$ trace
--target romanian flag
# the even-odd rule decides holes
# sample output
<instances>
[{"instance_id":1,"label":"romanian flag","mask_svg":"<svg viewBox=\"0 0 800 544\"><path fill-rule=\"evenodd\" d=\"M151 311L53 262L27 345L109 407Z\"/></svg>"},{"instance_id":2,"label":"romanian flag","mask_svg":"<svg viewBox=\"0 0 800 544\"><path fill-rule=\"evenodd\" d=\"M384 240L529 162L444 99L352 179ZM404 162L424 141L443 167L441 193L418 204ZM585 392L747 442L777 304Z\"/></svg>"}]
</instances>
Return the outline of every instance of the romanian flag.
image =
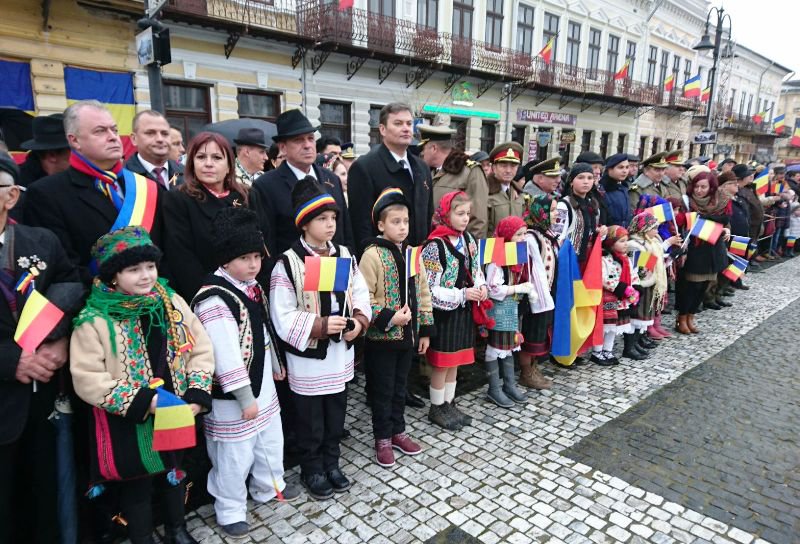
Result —
<instances>
[{"instance_id":1,"label":"romanian flag","mask_svg":"<svg viewBox=\"0 0 800 544\"><path fill-rule=\"evenodd\" d=\"M753 115L752 119L754 123L758 124L762 123L767 113L766 111L762 111L764 112L759 112L754 115Z\"/></svg>"},{"instance_id":2,"label":"romanian flag","mask_svg":"<svg viewBox=\"0 0 800 544\"><path fill-rule=\"evenodd\" d=\"M35 109L30 64L26 62L18 62L6 60L0 60L0 79L3 83L0 87L0 107L5 108L11 108L21 110L33 115Z\"/></svg>"},{"instance_id":3,"label":"romanian flag","mask_svg":"<svg viewBox=\"0 0 800 544\"><path fill-rule=\"evenodd\" d=\"M674 86L674 76L675 75L671 74L664 80L664 87L665 91L671 92L673 90Z\"/></svg>"},{"instance_id":4,"label":"romanian flag","mask_svg":"<svg viewBox=\"0 0 800 544\"><path fill-rule=\"evenodd\" d=\"M339 11L343 11L347 9L352 8L354 3L354 0L339 0L338 7Z\"/></svg>"},{"instance_id":5,"label":"romanian flag","mask_svg":"<svg viewBox=\"0 0 800 544\"><path fill-rule=\"evenodd\" d=\"M653 271L657 263L658 259L655 255L646 251L634 251L632 254L632 262L636 268L644 268L650 271Z\"/></svg>"},{"instance_id":6,"label":"romanian flag","mask_svg":"<svg viewBox=\"0 0 800 544\"><path fill-rule=\"evenodd\" d=\"M750 239L749 237L744 237L731 235L729 249L732 254L743 257L746 257L747 255Z\"/></svg>"},{"instance_id":7,"label":"romanian flag","mask_svg":"<svg viewBox=\"0 0 800 544\"><path fill-rule=\"evenodd\" d=\"M773 119L773 129L775 133L780 135L782 133L785 126L785 114L781 114Z\"/></svg>"},{"instance_id":8,"label":"romanian flag","mask_svg":"<svg viewBox=\"0 0 800 544\"><path fill-rule=\"evenodd\" d=\"M482 266L491 263L500 266L512 266L527 262L527 246L526 242L504 242L503 238L487 238L479 241L479 249L480 263Z\"/></svg>"},{"instance_id":9,"label":"romanian flag","mask_svg":"<svg viewBox=\"0 0 800 544\"><path fill-rule=\"evenodd\" d=\"M746 257L749 261L756 253L758 248L758 244L755 242L753 242L749 245Z\"/></svg>"},{"instance_id":10,"label":"romanian flag","mask_svg":"<svg viewBox=\"0 0 800 544\"><path fill-rule=\"evenodd\" d=\"M700 97L701 93L701 79L699 74L685 81L684 88L684 97L689 98L693 98Z\"/></svg>"},{"instance_id":11,"label":"romanian flag","mask_svg":"<svg viewBox=\"0 0 800 544\"><path fill-rule=\"evenodd\" d=\"M119 133L122 139L125 157L129 157L136 149L130 142L130 135L132 131L132 121L135 114L135 107L133 89L133 74L126 72L105 72L72 67L64 67L65 90L68 106L79 100L95 99L103 103L111 112L118 126Z\"/></svg>"},{"instance_id":12,"label":"romanian flag","mask_svg":"<svg viewBox=\"0 0 800 544\"><path fill-rule=\"evenodd\" d=\"M698 216L698 212L690 212L686 214L686 226L688 231L691 231L696 221Z\"/></svg>"},{"instance_id":13,"label":"romanian flag","mask_svg":"<svg viewBox=\"0 0 800 544\"><path fill-rule=\"evenodd\" d=\"M587 343L594 345L596 341L596 324L602 296L602 276L600 260L600 244L596 243L593 248L582 279L574 249L570 241L566 240L559 251L552 346L552 355L562 364L570 366ZM602 337L602 317L600 323L600 337Z\"/></svg>"},{"instance_id":14,"label":"romanian flag","mask_svg":"<svg viewBox=\"0 0 800 544\"><path fill-rule=\"evenodd\" d=\"M740 278L744 273L749 263L745 260L734 256L732 256L733 261L727 268L722 271L722 274L734 282L740 279Z\"/></svg>"},{"instance_id":15,"label":"romanian flag","mask_svg":"<svg viewBox=\"0 0 800 544\"><path fill-rule=\"evenodd\" d=\"M796 241L796 237L787 237L786 246L790 249L794 248Z\"/></svg>"},{"instance_id":16,"label":"romanian flag","mask_svg":"<svg viewBox=\"0 0 800 544\"><path fill-rule=\"evenodd\" d=\"M780 194L786 190L786 188L784 184L780 182L775 182L772 188L772 193L776 195Z\"/></svg>"},{"instance_id":17,"label":"romanian flag","mask_svg":"<svg viewBox=\"0 0 800 544\"><path fill-rule=\"evenodd\" d=\"M711 91L710 87L706 87L706 88L702 90L700 97L701 102L709 102L711 93Z\"/></svg>"},{"instance_id":18,"label":"romanian flag","mask_svg":"<svg viewBox=\"0 0 800 544\"><path fill-rule=\"evenodd\" d=\"M794 132L790 141L790 145L796 147L800 147L800 127L795 127Z\"/></svg>"},{"instance_id":19,"label":"romanian flag","mask_svg":"<svg viewBox=\"0 0 800 544\"><path fill-rule=\"evenodd\" d=\"M196 445L195 418L189 405L174 394L163 389L164 381L160 378L154 378L150 384L150 388L157 390L157 400L153 427L154 431L152 447L153 451L171 451L191 448Z\"/></svg>"},{"instance_id":20,"label":"romanian flag","mask_svg":"<svg viewBox=\"0 0 800 544\"><path fill-rule=\"evenodd\" d=\"M552 36L548 41L539 53L538 55L544 60L545 64L549 66L552 62L554 43L556 36Z\"/></svg>"},{"instance_id":21,"label":"romanian flag","mask_svg":"<svg viewBox=\"0 0 800 544\"><path fill-rule=\"evenodd\" d=\"M337 291L342 292L348 290L350 278L351 259L347 258L327 257L317 257L307 256L305 259L305 268L304 291L315 291L324 292Z\"/></svg>"},{"instance_id":22,"label":"romanian flag","mask_svg":"<svg viewBox=\"0 0 800 544\"><path fill-rule=\"evenodd\" d=\"M706 219L698 218L691 230L689 234L690 236L694 236L711 244L715 244L722 233L724 228L722 224Z\"/></svg>"},{"instance_id":23,"label":"romanian flag","mask_svg":"<svg viewBox=\"0 0 800 544\"><path fill-rule=\"evenodd\" d=\"M614 78L615 81L627 79L629 74L630 60L631 59L627 59L619 71L615 73Z\"/></svg>"},{"instance_id":24,"label":"romanian flag","mask_svg":"<svg viewBox=\"0 0 800 544\"><path fill-rule=\"evenodd\" d=\"M767 194L769 190L769 172L767 168L764 168L760 174L754 179L755 189L756 194L763 196Z\"/></svg>"},{"instance_id":25,"label":"romanian flag","mask_svg":"<svg viewBox=\"0 0 800 544\"><path fill-rule=\"evenodd\" d=\"M406 264L406 277L409 278L416 276L419 272L420 264L420 246L414 247L407 247L405 256Z\"/></svg>"},{"instance_id":26,"label":"romanian flag","mask_svg":"<svg viewBox=\"0 0 800 544\"><path fill-rule=\"evenodd\" d=\"M24 350L33 353L57 325L64 315L64 312L52 303L38 291L33 290L26 300L19 319L14 337L15 342Z\"/></svg>"},{"instance_id":27,"label":"romanian flag","mask_svg":"<svg viewBox=\"0 0 800 544\"><path fill-rule=\"evenodd\" d=\"M673 209L671 203L668 202L648 208L643 213L649 213L652 215L661 223L674 220L674 214Z\"/></svg>"}]
</instances>

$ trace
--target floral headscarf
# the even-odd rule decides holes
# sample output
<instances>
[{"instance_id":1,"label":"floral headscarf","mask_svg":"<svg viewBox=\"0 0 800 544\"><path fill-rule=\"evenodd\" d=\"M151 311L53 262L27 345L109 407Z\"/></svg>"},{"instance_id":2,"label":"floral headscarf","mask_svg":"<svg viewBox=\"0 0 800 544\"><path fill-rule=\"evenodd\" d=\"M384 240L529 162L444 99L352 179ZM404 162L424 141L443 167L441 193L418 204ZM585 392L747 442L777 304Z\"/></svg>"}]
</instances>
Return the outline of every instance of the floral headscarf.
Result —
<instances>
[{"instance_id":1,"label":"floral headscarf","mask_svg":"<svg viewBox=\"0 0 800 544\"><path fill-rule=\"evenodd\" d=\"M657 219L649 212L642 212L633 217L627 231L631 234L642 234L642 235L648 231L658 227L659 223Z\"/></svg>"},{"instance_id":2,"label":"floral headscarf","mask_svg":"<svg viewBox=\"0 0 800 544\"><path fill-rule=\"evenodd\" d=\"M615 243L624 237L630 236L628 230L623 227L616 225L612 225L608 227L606 238L602 242L603 247L609 251L613 251L611 249Z\"/></svg>"},{"instance_id":3,"label":"floral headscarf","mask_svg":"<svg viewBox=\"0 0 800 544\"><path fill-rule=\"evenodd\" d=\"M539 232L546 233L551 230L551 217L550 213L553 199L550 195L538 195L533 198L528 207L523 217L528 227Z\"/></svg>"},{"instance_id":4,"label":"floral headscarf","mask_svg":"<svg viewBox=\"0 0 800 544\"><path fill-rule=\"evenodd\" d=\"M455 230L450 223L449 215L452 209L452 202L454 198L460 195L468 199L468 196L462 191L453 191L443 195L433 215L432 221L433 231L429 234L429 239L441 238L448 236L460 236L464 233Z\"/></svg>"}]
</instances>

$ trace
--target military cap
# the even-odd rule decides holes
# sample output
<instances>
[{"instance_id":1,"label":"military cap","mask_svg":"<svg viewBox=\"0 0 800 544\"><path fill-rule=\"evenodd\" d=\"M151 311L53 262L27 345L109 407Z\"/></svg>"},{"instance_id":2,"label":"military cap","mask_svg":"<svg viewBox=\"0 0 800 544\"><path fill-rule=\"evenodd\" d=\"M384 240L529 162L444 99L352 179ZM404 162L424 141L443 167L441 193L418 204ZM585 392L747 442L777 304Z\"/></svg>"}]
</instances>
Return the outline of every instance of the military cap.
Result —
<instances>
[{"instance_id":1,"label":"military cap","mask_svg":"<svg viewBox=\"0 0 800 544\"><path fill-rule=\"evenodd\" d=\"M342 144L341 149L342 150L340 156L343 159L355 159L356 157L354 150L354 143L350 142L345 142L347 143Z\"/></svg>"},{"instance_id":2,"label":"military cap","mask_svg":"<svg viewBox=\"0 0 800 544\"><path fill-rule=\"evenodd\" d=\"M477 162L481 162L485 160L489 160L489 154L484 151L481 150L474 153L470 155L470 160Z\"/></svg>"},{"instance_id":3,"label":"military cap","mask_svg":"<svg viewBox=\"0 0 800 544\"><path fill-rule=\"evenodd\" d=\"M427 143L433 141L449 141L456 132L457 131L446 126L433 126L425 124L422 124L417 127L420 137L419 145L423 146Z\"/></svg>"},{"instance_id":4,"label":"military cap","mask_svg":"<svg viewBox=\"0 0 800 544\"><path fill-rule=\"evenodd\" d=\"M679 166L684 166L685 162L682 153L679 149L675 151L671 151L665 152L664 163L665 161L668 165Z\"/></svg>"},{"instance_id":5,"label":"military cap","mask_svg":"<svg viewBox=\"0 0 800 544\"><path fill-rule=\"evenodd\" d=\"M538 174L548 176L557 176L561 174L560 157L554 157L532 165L529 168L531 176Z\"/></svg>"},{"instance_id":6,"label":"military cap","mask_svg":"<svg viewBox=\"0 0 800 544\"><path fill-rule=\"evenodd\" d=\"M668 166L664 159L668 152L660 152L662 153L657 153L647 158L641 163L643 167L664 168Z\"/></svg>"},{"instance_id":7,"label":"military cap","mask_svg":"<svg viewBox=\"0 0 800 544\"><path fill-rule=\"evenodd\" d=\"M489 155L492 163L503 162L510 162L520 164L523 152L522 146L519 143L511 141L513 142L505 142L496 146L490 151Z\"/></svg>"}]
</instances>

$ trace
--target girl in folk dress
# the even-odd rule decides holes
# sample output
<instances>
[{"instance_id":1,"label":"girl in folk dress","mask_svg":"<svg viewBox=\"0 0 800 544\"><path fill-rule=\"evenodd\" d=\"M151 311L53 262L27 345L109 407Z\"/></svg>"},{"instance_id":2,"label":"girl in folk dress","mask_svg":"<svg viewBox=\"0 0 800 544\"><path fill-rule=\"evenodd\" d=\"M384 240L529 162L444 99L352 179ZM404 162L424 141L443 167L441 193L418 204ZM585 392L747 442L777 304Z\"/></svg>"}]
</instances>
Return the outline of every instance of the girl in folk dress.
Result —
<instances>
[{"instance_id":1,"label":"girl in folk dress","mask_svg":"<svg viewBox=\"0 0 800 544\"><path fill-rule=\"evenodd\" d=\"M428 277L437 334L431 341L426 360L433 366L430 389L431 406L429 416L430 421L448 430L457 430L472 423L472 419L456 408L454 401L458 366L472 364L474 359L475 328L473 318L473 305L485 301L488 296L484 276L479 265L478 247L475 239L466 229L469 222L471 205L469 197L463 191L453 191L442 196L433 219L435 227L422 249L422 259Z\"/></svg>"}]
</instances>

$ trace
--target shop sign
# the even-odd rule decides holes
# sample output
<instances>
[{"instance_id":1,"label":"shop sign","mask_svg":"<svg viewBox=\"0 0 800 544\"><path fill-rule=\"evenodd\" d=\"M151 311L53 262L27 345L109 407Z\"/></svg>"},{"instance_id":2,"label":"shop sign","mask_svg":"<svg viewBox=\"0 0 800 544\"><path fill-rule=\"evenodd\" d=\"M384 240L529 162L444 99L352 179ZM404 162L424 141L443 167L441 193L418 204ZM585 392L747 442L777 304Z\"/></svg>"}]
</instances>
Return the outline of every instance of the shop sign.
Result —
<instances>
[{"instance_id":1,"label":"shop sign","mask_svg":"<svg viewBox=\"0 0 800 544\"><path fill-rule=\"evenodd\" d=\"M560 140L562 144L571 144L575 142L576 140L576 133L574 132L563 132L562 131Z\"/></svg>"},{"instance_id":2,"label":"shop sign","mask_svg":"<svg viewBox=\"0 0 800 544\"><path fill-rule=\"evenodd\" d=\"M550 124L556 124L572 126L576 126L577 122L577 115L557 112L551 112L523 109L517 109L517 121Z\"/></svg>"},{"instance_id":3,"label":"shop sign","mask_svg":"<svg viewBox=\"0 0 800 544\"><path fill-rule=\"evenodd\" d=\"M474 102L475 95L471 83L467 82L461 82L452 89L451 96L453 105L459 106L472 107Z\"/></svg>"},{"instance_id":4,"label":"shop sign","mask_svg":"<svg viewBox=\"0 0 800 544\"><path fill-rule=\"evenodd\" d=\"M528 161L532 160L538 156L538 144L536 139L532 138L529 140L528 151Z\"/></svg>"}]
</instances>

